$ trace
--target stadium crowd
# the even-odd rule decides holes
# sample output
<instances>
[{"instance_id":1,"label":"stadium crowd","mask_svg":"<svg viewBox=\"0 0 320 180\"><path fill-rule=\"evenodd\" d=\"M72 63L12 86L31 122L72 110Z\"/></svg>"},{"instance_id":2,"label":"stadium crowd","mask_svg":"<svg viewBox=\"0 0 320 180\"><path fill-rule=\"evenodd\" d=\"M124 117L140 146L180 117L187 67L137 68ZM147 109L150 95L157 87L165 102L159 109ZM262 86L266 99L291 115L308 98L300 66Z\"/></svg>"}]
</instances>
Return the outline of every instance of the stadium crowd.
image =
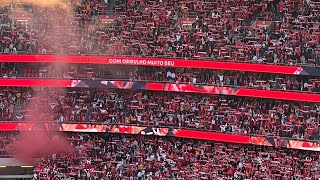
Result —
<instances>
[{"instance_id":1,"label":"stadium crowd","mask_svg":"<svg viewBox=\"0 0 320 180\"><path fill-rule=\"evenodd\" d=\"M229 0L212 1L162 0L157 1L111 0L67 0L74 6L40 8L19 3L15 4L0 4L0 53L11 54L23 53L30 54L86 54L161 57L187 59L202 59L222 61L243 61L255 63L314 65L320 65L320 46L319 11L320 3L315 0ZM90 123L138 125L146 126L186 128L227 133L282 137L320 141L320 104L229 96L129 90L91 89L55 89L43 88L39 93L29 88L0 88L0 120L13 122L32 121L53 121L57 123ZM60 153L42 157L35 167L34 180L54 179L54 177L72 177L79 180L100 179L151 179L241 179L273 179L286 180L297 179L320 180L320 156L318 152L245 145L168 137L142 136L133 136L117 134L72 133L67 137L76 152L72 154ZM193 69L149 68L138 67L127 69L120 78L132 81L150 81L214 85L219 86L243 86L251 88L319 92L319 79L315 77L278 75L259 73ZM12 67L1 69L0 77L5 78L29 77L33 78L98 79L108 79L118 75L111 71L106 73L92 66L83 68L60 66L54 68L42 67L20 68ZM16 133L0 133L0 155L7 155L9 144L15 140Z\"/></svg>"},{"instance_id":2,"label":"stadium crowd","mask_svg":"<svg viewBox=\"0 0 320 180\"><path fill-rule=\"evenodd\" d=\"M320 36L318 15L320 3L314 0L276 0L272 1L266 0L247 1L241 0L201 1L173 1L169 0L153 1L110 0L106 2L101 0L97 1L86 0L78 3L72 9L62 11L58 8L48 8L44 11L33 7L27 12L33 12L28 27L20 27L10 15L15 6L6 6L1 9L0 24L1 39L0 44L0 52L7 53L77 53L84 54L88 53L103 54L187 58L210 59L222 61L248 61L256 63L308 64L319 65L319 44ZM98 14L106 14L107 9L113 9L114 15L102 16Z\"/></svg>"},{"instance_id":3,"label":"stadium crowd","mask_svg":"<svg viewBox=\"0 0 320 180\"><path fill-rule=\"evenodd\" d=\"M127 137L125 136L113 136L105 138L93 137L79 134L73 136L73 144L77 147L78 153L78 158L63 158L59 159L59 156L51 160L45 159L38 167L52 174L59 173L78 176L95 177L92 179L100 179L107 177L114 179L131 179L128 177L136 177L139 179L163 179L167 178L184 179L210 179L232 177L239 179L249 179L278 178L281 176L285 179L293 176L297 178L319 178L319 158L316 153L308 152L300 152L288 150L281 150L275 153L272 148L267 149L251 146L244 146L232 144L214 143L210 142L178 139L164 139Z\"/></svg>"},{"instance_id":4,"label":"stadium crowd","mask_svg":"<svg viewBox=\"0 0 320 180\"><path fill-rule=\"evenodd\" d=\"M74 89L62 90L58 92L45 89L47 97L41 99L39 95L34 95L30 89L19 90L21 91L8 91L2 96L1 105L2 109L1 116L3 121L28 121L33 120L32 111L39 112L36 116L39 117L39 121L43 121L43 118L48 119L52 118L55 122L76 123L74 122L87 123L122 124L135 125L146 125L196 129L238 134L243 134L286 137L298 139L319 140L320 130L319 124L320 114L320 108L318 104L297 102L227 96L207 96L196 94L189 94L165 92L114 90L102 90L96 89L86 90ZM31 99L36 99L36 104L29 104L35 102Z\"/></svg>"},{"instance_id":5,"label":"stadium crowd","mask_svg":"<svg viewBox=\"0 0 320 180\"><path fill-rule=\"evenodd\" d=\"M41 180L53 179L53 177L72 177L77 180L100 179L98 180L109 179L146 179L150 180L155 179L208 179L238 179L242 180L249 179L255 180L262 179L281 179L285 180L294 179L319 180L320 176L320 161L318 152L286 149L275 149L272 147L265 147L215 142L187 139L147 136L138 136L107 134L92 134L79 133L75 134L68 134L68 139L74 148L75 152L71 154L66 154L60 153L40 158L35 167L35 172L34 179ZM6 153L6 146L2 144L7 144L14 140L15 134L6 133L1 139L0 143L2 152Z\"/></svg>"},{"instance_id":6,"label":"stadium crowd","mask_svg":"<svg viewBox=\"0 0 320 180\"><path fill-rule=\"evenodd\" d=\"M25 88L5 89L7 88L2 87L0 90L0 120L3 121L10 121L14 119L14 114L15 106L19 106L23 104L28 98L32 97L31 93L32 94L33 94L31 89Z\"/></svg>"},{"instance_id":7,"label":"stadium crowd","mask_svg":"<svg viewBox=\"0 0 320 180\"><path fill-rule=\"evenodd\" d=\"M215 70L197 69L159 68L151 68L140 68L133 72L130 72L130 80L146 81L160 81L165 82L165 81L181 83L197 84L201 84L223 86L228 86L237 87L239 86L251 88L256 88L268 90L285 90L311 92L320 92L319 87L319 81L318 77L285 75L265 73L241 72L231 71Z\"/></svg>"}]
</instances>

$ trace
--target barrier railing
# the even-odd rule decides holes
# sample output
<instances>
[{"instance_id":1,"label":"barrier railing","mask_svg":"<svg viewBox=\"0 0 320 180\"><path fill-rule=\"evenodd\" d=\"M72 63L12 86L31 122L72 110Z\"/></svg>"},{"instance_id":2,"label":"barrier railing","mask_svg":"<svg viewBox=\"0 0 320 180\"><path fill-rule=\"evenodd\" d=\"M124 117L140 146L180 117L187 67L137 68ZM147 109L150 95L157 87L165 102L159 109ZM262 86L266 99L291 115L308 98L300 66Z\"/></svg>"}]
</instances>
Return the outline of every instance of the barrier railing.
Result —
<instances>
[{"instance_id":1,"label":"barrier railing","mask_svg":"<svg viewBox=\"0 0 320 180\"><path fill-rule=\"evenodd\" d=\"M268 90L266 89L265 89L261 86L254 87L250 86L244 86L224 85L226 84L220 85L216 84L204 83L193 83L179 82L165 81L161 81L141 80L135 80L124 78L111 79L109 78L98 78L100 77L94 78L86 78L76 77L72 78L52 77L31 77L33 78L27 77L10 77L4 78L6 77L0 77L0 80L5 79L5 80L10 79L14 80L15 79L19 79L21 80L26 79L31 80L29 79L40 80L83 80L102 81L120 81L137 82L156 83L173 83L177 84L188 85L192 84L193 85L198 85L202 86L202 85L206 86L219 87L238 88L254 89L261 90ZM269 91L291 92L307 94L320 94L320 92L297 90L285 90L272 88L270 87ZM1 82L0 85L1 87Z\"/></svg>"},{"instance_id":2,"label":"barrier railing","mask_svg":"<svg viewBox=\"0 0 320 180\"><path fill-rule=\"evenodd\" d=\"M307 93L291 92L273 90L253 89L242 87L222 87L216 86L188 84L168 83L151 82L131 81L114 81L86 80L67 80L59 79L61 80L45 79L0 79L0 86L5 87L42 87L65 88L87 88L110 89L139 90L144 91L163 91L168 92L191 93L204 94L219 95L260 98L277 99L287 101L309 102L316 103L320 103L320 95L318 94Z\"/></svg>"},{"instance_id":3,"label":"barrier railing","mask_svg":"<svg viewBox=\"0 0 320 180\"><path fill-rule=\"evenodd\" d=\"M247 134L239 132L240 133L230 132L225 132L213 130L198 128L193 128L181 126L161 125L151 125L136 123L124 124L126 123L114 123L94 122L58 122L38 121L0 121L0 132L1 130L1 124L8 123L14 123L19 124L17 123L35 124L39 123L56 125L63 124L76 124L95 125L105 125L110 126L115 125L134 126L150 126L158 128L166 128L170 127L178 129L194 130L199 131L211 132L228 134L237 135L253 136L260 137L280 138L286 138L290 140L306 140L310 142L315 142L315 143L319 142L320 138L320 133L318 139L314 140L302 138L296 138L281 136L261 135L257 134L247 133ZM58 130L60 129L56 129L54 130Z\"/></svg>"},{"instance_id":4,"label":"barrier railing","mask_svg":"<svg viewBox=\"0 0 320 180\"><path fill-rule=\"evenodd\" d=\"M256 145L263 146L271 146L279 148L287 148L305 150L316 151L320 151L319 138L315 140L303 139L298 139L287 137L285 137L250 134L232 133L228 132L212 131L202 129L192 128L188 128L172 126L158 126L152 125L130 124L123 124L85 123L62 123L56 125L55 129L50 129L56 131L70 132L81 133L112 133L144 135L151 135L165 137L165 136L170 137L184 138L199 139L213 141L217 141L233 143L246 144ZM5 131L26 131L49 130L44 128L49 126L43 126L40 130L37 125L41 122L26 123L28 122L0 122L0 131L3 131L4 126L10 124L12 129L5 129ZM16 124L16 126L12 126L12 124Z\"/></svg>"}]
</instances>

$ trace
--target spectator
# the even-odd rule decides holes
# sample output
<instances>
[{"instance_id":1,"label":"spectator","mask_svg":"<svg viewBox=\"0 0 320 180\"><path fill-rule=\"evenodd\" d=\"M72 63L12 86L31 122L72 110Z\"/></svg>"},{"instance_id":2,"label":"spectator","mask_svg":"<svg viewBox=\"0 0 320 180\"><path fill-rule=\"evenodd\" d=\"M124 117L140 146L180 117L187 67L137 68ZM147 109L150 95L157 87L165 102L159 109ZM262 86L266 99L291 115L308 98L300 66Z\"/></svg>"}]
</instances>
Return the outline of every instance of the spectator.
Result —
<instances>
[{"instance_id":1,"label":"spectator","mask_svg":"<svg viewBox=\"0 0 320 180\"><path fill-rule=\"evenodd\" d=\"M261 135L266 136L275 136L313 140L319 140L319 132L318 128L320 111L318 105L313 103L291 102L262 99L221 96L207 96L194 94L191 96L187 94L168 92L149 92L139 91L135 92L120 90L101 90L83 91L75 89L70 90L59 93L47 91L50 95L50 101L46 98L42 101L47 103L47 110L44 109L38 110L44 114L40 116L47 117L49 112L53 113L54 120L57 122L90 122L94 123L147 125L166 126L180 128L189 128L210 131L215 131L228 133ZM15 116L17 119L28 121L28 113L27 109L20 109L21 113ZM23 107L28 108L29 103L22 99ZM15 97L11 102L15 102L20 98Z\"/></svg>"},{"instance_id":2,"label":"spectator","mask_svg":"<svg viewBox=\"0 0 320 180\"><path fill-rule=\"evenodd\" d=\"M157 57L170 57L188 59L212 59L222 61L250 61L257 63L270 63L294 65L319 65L319 36L317 2L312 0L295 2L282 0L271 3L264 0L253 2L239 0L231 2L225 1L201 3L179 2L172 3L166 0L161 3L151 1L140 3L128 1L117 1L114 7L102 0L86 1L75 4L75 19L69 14L70 10L58 8L48 8L44 11L40 8L27 6L35 17L32 22L33 26L25 29L8 16L10 8L4 6L1 10L2 14L0 18L1 25L0 32L3 37L0 46L3 53L15 53L14 47L21 53L61 53L62 46L64 53L93 53L100 54L150 56ZM106 14L106 8L116 10L115 18L104 19L98 15ZM145 15L138 18L135 14ZM56 34L55 38L50 38L52 34ZM260 4L268 4L267 8ZM18 3L11 6L18 7ZM164 9L158 8L161 4ZM54 20L59 20L57 25ZM48 24L49 28L43 25ZM56 17L51 17L52 13Z\"/></svg>"},{"instance_id":3,"label":"spectator","mask_svg":"<svg viewBox=\"0 0 320 180\"><path fill-rule=\"evenodd\" d=\"M151 179L163 179L167 178L178 179L186 179L191 177L197 179L223 178L254 179L276 179L281 177L285 179L295 178L314 179L319 178L319 157L317 152L286 149L275 149L271 147L262 148L258 146L233 144L213 142L198 140L147 136L134 136L110 134L86 134L68 134L70 141L76 152L72 155L62 154L56 154L46 157L42 157L40 162L35 167L36 172L35 177L41 178L46 177L53 178L54 176L79 178L104 179L128 179L132 178ZM4 133L0 145L3 149L2 153L7 153L3 142L7 142L14 141L16 135L13 133Z\"/></svg>"}]
</instances>

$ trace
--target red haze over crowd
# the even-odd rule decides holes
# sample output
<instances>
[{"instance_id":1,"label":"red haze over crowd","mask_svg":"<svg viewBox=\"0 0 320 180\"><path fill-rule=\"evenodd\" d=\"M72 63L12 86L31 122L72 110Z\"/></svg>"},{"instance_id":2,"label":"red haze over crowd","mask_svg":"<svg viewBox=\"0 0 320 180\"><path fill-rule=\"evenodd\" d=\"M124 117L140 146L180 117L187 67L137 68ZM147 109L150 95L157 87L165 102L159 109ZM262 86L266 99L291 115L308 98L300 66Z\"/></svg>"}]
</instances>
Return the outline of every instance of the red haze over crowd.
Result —
<instances>
[{"instance_id":1,"label":"red haze over crowd","mask_svg":"<svg viewBox=\"0 0 320 180\"><path fill-rule=\"evenodd\" d=\"M37 97L30 98L27 106L31 111L28 116L28 121L32 123L36 124L35 128L28 130L30 131L20 132L17 139L9 146L9 152L16 158L21 161L25 163L34 164L36 161L36 157L40 156L50 156L54 154L63 153L71 153L72 151L71 145L68 141L64 136L58 132L54 131L53 128L47 127L41 122L46 122L46 124L54 123L53 113L48 108L48 106L44 106L50 101L44 99L49 96L45 90Z\"/></svg>"},{"instance_id":2,"label":"red haze over crowd","mask_svg":"<svg viewBox=\"0 0 320 180\"><path fill-rule=\"evenodd\" d=\"M40 156L50 156L57 153L69 153L72 151L70 143L67 140L63 135L44 128L39 121L53 122L53 115L48 111L46 117L40 116L48 109L44 109L42 105L42 98L32 98L29 103L28 108L32 110L27 120L38 124L36 129L31 129L27 132L21 132L18 137L17 140L10 145L8 151L16 158L23 162L32 164L35 163L35 157ZM67 37L81 39L78 37L71 37L67 34L73 29L69 26L74 18L73 5L67 1L63 0L18 0L2 0L0 6L5 6L10 3L23 3L31 6L34 10L32 13L32 18L39 20L43 14L47 14L46 20L46 24L44 27L42 23L32 24L38 29L45 33L46 35L44 39L38 39L43 44L49 40L55 42ZM41 94L40 97L47 97L48 94ZM57 63L56 66L62 66L65 64ZM25 11L24 9L19 9L19 13ZM60 54L64 54L63 50L62 48ZM61 27L58 29L54 28L56 27Z\"/></svg>"}]
</instances>

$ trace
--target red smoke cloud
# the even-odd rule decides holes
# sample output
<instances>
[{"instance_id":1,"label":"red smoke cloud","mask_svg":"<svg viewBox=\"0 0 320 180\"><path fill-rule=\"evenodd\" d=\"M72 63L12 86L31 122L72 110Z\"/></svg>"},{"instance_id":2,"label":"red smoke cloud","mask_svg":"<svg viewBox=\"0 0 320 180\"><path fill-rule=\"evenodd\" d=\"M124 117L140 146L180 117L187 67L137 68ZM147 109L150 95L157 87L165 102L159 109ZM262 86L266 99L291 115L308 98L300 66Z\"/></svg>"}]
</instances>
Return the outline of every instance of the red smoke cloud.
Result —
<instances>
[{"instance_id":1,"label":"red smoke cloud","mask_svg":"<svg viewBox=\"0 0 320 180\"><path fill-rule=\"evenodd\" d=\"M41 131L36 131L24 132L19 135L19 139L13 143L9 149L13 154L14 157L24 163L33 164L35 163L36 159L36 157L41 156L51 156L52 154L65 153L72 153L72 149L70 145L66 139L62 136L58 134L51 134L51 132L43 130L43 131L39 130Z\"/></svg>"},{"instance_id":2,"label":"red smoke cloud","mask_svg":"<svg viewBox=\"0 0 320 180\"><path fill-rule=\"evenodd\" d=\"M58 49L53 48L54 51L64 55L65 49L74 44L68 43L70 42L80 43L80 35L77 30L78 26L72 24L75 20L74 4L78 4L79 0L73 0L71 1L63 0L1 0L0 7L9 3L21 3L31 5L33 8L32 14L34 18L32 19L33 23L33 29L35 29L42 33L38 40L38 44L40 44L39 49L48 49L48 47L57 47ZM18 136L15 142L13 142L7 150L16 158L25 163L35 163L35 157L40 156L48 156L59 153L71 153L73 150L70 144L62 134L46 128L42 122L50 123L54 124L54 115L49 109L49 102L45 102L44 99L51 95L46 92L42 92L47 94L39 95L39 98L33 98L28 104L26 108L32 111L26 119L27 121L37 124L36 128L27 132L21 132ZM58 67L62 67L65 65L60 63L54 65ZM19 9L19 11L23 11L23 9Z\"/></svg>"},{"instance_id":3,"label":"red smoke cloud","mask_svg":"<svg viewBox=\"0 0 320 180\"><path fill-rule=\"evenodd\" d=\"M54 126L53 118L53 114L51 114L49 104L47 104L47 112L43 105L46 101L42 98L47 97L42 94L39 98L35 98L31 99L26 108L30 109L31 111L27 120L32 123L36 123L36 128L29 131L24 132L20 132L16 140L10 146L8 150L13 156L24 163L34 164L36 159L34 158L41 156L51 156L52 154L65 153L72 153L73 149L65 136L59 132L52 128L49 129L42 125L44 121L40 119L41 115L46 114L46 116L41 117L52 117L45 120L47 123L51 121Z\"/></svg>"}]
</instances>

